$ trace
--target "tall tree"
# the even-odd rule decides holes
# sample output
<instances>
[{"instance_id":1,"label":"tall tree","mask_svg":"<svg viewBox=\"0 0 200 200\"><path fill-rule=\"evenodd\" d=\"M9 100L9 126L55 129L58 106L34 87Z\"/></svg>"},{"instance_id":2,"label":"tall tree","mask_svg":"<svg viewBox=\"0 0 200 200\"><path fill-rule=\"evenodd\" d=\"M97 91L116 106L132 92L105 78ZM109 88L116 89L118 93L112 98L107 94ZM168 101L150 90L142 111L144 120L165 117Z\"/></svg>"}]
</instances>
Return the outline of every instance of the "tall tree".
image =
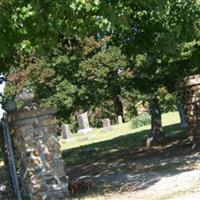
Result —
<instances>
[{"instance_id":1,"label":"tall tree","mask_svg":"<svg viewBox=\"0 0 200 200\"><path fill-rule=\"evenodd\" d=\"M98 1L89 1L87 2L79 0L63 1L50 1L46 0L32 1L19 0L21 1L11 0L1 1L0 10L0 25L1 23L0 44L1 49L0 56L0 63L3 71L8 70L12 66L18 67L18 57L22 54L29 54L34 51L37 55L48 55L51 51L53 47L57 46L57 43L61 36L65 37L70 37L75 35L82 36L91 33L95 28L100 26L102 22L102 19L97 19L94 14L98 5Z\"/></svg>"},{"instance_id":2,"label":"tall tree","mask_svg":"<svg viewBox=\"0 0 200 200\"><path fill-rule=\"evenodd\" d=\"M170 0L162 1L148 0L150 1L110 1L104 11L104 14L111 24L114 43L121 46L122 50L128 55L132 67L133 75L132 85L145 93L148 93L153 99L157 98L158 89L164 85L171 91L175 91L175 83L184 76L199 72L198 56L200 52L199 43L200 7L196 0L189 1L179 0L174 1Z\"/></svg>"},{"instance_id":3,"label":"tall tree","mask_svg":"<svg viewBox=\"0 0 200 200\"><path fill-rule=\"evenodd\" d=\"M122 96L121 92L124 86L125 76L128 66L127 59L122 53L119 48L115 47L105 47L101 51L89 58L85 60L80 63L80 69L79 74L82 81L84 81L84 87L86 87L87 95L91 97L90 99L93 99L93 103L97 105L104 103L112 99L114 106L114 112L117 119L117 116L121 115L124 121L123 105L122 100Z\"/></svg>"}]
</instances>

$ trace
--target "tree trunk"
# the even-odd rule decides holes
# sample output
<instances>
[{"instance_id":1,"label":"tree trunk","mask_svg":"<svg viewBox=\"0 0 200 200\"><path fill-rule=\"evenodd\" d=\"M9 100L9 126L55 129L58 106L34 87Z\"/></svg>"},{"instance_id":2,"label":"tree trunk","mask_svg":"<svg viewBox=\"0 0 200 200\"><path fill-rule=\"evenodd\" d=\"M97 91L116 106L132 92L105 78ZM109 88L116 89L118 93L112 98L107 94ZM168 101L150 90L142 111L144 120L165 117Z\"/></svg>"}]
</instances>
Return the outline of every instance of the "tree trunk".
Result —
<instances>
[{"instance_id":1,"label":"tree trunk","mask_svg":"<svg viewBox=\"0 0 200 200\"><path fill-rule=\"evenodd\" d=\"M164 137L164 133L162 127L161 111L159 105L158 99L156 98L155 98L153 99L152 100L150 109L151 113L151 127L150 138L152 138L152 142L155 144L160 142Z\"/></svg>"},{"instance_id":2,"label":"tree trunk","mask_svg":"<svg viewBox=\"0 0 200 200\"><path fill-rule=\"evenodd\" d=\"M123 105L120 99L119 95L115 95L117 96L113 97L114 106L114 110L117 117L120 115L122 116L122 121L125 122L123 110Z\"/></svg>"},{"instance_id":3,"label":"tree trunk","mask_svg":"<svg viewBox=\"0 0 200 200\"><path fill-rule=\"evenodd\" d=\"M179 114L180 120L180 127L182 128L186 128L187 126L185 115L183 107L181 103L177 103L177 109Z\"/></svg>"},{"instance_id":4,"label":"tree trunk","mask_svg":"<svg viewBox=\"0 0 200 200\"><path fill-rule=\"evenodd\" d=\"M117 80L119 75L118 74L118 70L114 70L116 71L111 71L108 76L108 80L109 94L110 94L114 104L114 110L116 117L117 120L119 115L122 117L122 121L125 122L123 110L123 106L122 102L120 98L121 94L121 86L119 82Z\"/></svg>"}]
</instances>

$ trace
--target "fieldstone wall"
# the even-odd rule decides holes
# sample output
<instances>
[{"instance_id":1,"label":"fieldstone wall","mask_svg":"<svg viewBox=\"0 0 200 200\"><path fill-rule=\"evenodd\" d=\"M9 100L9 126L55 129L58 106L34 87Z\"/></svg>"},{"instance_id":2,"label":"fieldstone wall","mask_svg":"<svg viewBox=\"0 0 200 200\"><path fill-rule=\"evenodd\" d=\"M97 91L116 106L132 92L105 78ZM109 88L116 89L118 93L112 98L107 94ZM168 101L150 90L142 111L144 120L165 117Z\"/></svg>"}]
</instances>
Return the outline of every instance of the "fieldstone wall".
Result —
<instances>
[{"instance_id":1,"label":"fieldstone wall","mask_svg":"<svg viewBox=\"0 0 200 200\"><path fill-rule=\"evenodd\" d=\"M56 112L55 108L50 108L46 109L33 105L24 108L11 117L12 134L17 163L19 169L22 192L23 195L28 197L32 200L49 200L62 199L68 195L68 180L64 170L64 163L61 158L60 146L56 137L57 128L56 125L56 121L52 114Z\"/></svg>"},{"instance_id":2,"label":"fieldstone wall","mask_svg":"<svg viewBox=\"0 0 200 200\"><path fill-rule=\"evenodd\" d=\"M192 75L194 76L189 76L185 78L183 82L181 83L180 87L182 91L183 102L184 104L184 109L186 117L186 121L188 125L188 134L193 137L191 137L194 143L194 147L200 147L200 102L200 75Z\"/></svg>"}]
</instances>

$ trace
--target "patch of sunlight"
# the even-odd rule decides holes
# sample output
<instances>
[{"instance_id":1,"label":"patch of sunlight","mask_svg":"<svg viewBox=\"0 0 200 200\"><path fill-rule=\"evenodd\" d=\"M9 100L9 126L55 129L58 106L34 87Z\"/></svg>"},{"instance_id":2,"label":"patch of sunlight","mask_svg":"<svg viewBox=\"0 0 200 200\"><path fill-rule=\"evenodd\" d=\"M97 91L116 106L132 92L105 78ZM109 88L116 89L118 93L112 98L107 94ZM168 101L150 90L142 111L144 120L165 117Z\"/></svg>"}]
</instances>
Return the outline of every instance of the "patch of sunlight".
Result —
<instances>
[{"instance_id":1,"label":"patch of sunlight","mask_svg":"<svg viewBox=\"0 0 200 200\"><path fill-rule=\"evenodd\" d=\"M4 162L2 161L0 161L0 167L4 166Z\"/></svg>"},{"instance_id":2,"label":"patch of sunlight","mask_svg":"<svg viewBox=\"0 0 200 200\"><path fill-rule=\"evenodd\" d=\"M175 124L180 123L180 120L178 112L170 112L162 115L162 122L163 126L165 126Z\"/></svg>"}]
</instances>

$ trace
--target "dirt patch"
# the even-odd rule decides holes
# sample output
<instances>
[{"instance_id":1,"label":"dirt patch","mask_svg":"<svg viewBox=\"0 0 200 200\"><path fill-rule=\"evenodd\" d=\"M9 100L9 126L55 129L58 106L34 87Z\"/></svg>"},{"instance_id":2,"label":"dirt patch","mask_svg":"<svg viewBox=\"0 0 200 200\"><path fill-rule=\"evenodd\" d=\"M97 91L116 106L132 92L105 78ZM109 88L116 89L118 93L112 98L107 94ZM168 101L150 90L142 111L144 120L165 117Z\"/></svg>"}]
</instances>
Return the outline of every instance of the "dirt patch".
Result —
<instances>
[{"instance_id":1,"label":"dirt patch","mask_svg":"<svg viewBox=\"0 0 200 200\"><path fill-rule=\"evenodd\" d=\"M170 199L177 200L174 198L185 195L189 192L190 193L200 185L200 172L199 168L200 164L200 154L193 151L187 141L177 141L179 140L171 142L170 144L155 147L150 149L140 148L126 152L118 152L114 154L108 159L104 159L94 162L73 166L66 166L67 175L72 175L71 179L93 180L95 187L100 190L93 191L96 195L100 195L100 197L95 197L91 199L105 199L114 200L118 199L125 200L131 199L144 200L159 200ZM89 194L83 195L83 197L91 196Z\"/></svg>"},{"instance_id":2,"label":"dirt patch","mask_svg":"<svg viewBox=\"0 0 200 200\"><path fill-rule=\"evenodd\" d=\"M169 174L165 176L163 176L156 182L152 184L147 188L143 188L142 190L133 192L129 191L129 196L131 192L131 197L135 199L147 200L151 200L170 199L174 197L172 196L178 196L187 192L194 188L199 186L200 182L200 171L198 170L191 170L193 171L184 172L174 175L173 174ZM120 197L115 199L127 199L122 196L126 195L125 196L128 194L115 194ZM146 176L149 176L149 173L147 173Z\"/></svg>"}]
</instances>

